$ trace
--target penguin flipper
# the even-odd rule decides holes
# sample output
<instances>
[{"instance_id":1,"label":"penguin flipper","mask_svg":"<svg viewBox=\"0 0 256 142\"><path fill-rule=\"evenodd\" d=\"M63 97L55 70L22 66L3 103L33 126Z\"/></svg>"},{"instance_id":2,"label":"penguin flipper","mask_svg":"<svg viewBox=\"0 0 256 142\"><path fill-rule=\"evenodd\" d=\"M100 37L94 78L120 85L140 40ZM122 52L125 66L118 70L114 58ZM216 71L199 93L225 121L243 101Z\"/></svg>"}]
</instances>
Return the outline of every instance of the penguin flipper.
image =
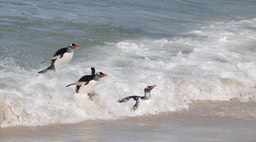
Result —
<instances>
[{"instance_id":1,"label":"penguin flipper","mask_svg":"<svg viewBox=\"0 0 256 142\"><path fill-rule=\"evenodd\" d=\"M82 85L87 82L74 82L76 83L72 83L66 86L67 87L74 85Z\"/></svg>"},{"instance_id":2,"label":"penguin flipper","mask_svg":"<svg viewBox=\"0 0 256 142\"><path fill-rule=\"evenodd\" d=\"M91 75L95 75L95 68L93 67L91 67Z\"/></svg>"},{"instance_id":3,"label":"penguin flipper","mask_svg":"<svg viewBox=\"0 0 256 142\"><path fill-rule=\"evenodd\" d=\"M50 58L47 59L49 60L53 60L57 59L61 57L61 55L56 55Z\"/></svg>"},{"instance_id":4,"label":"penguin flipper","mask_svg":"<svg viewBox=\"0 0 256 142\"><path fill-rule=\"evenodd\" d=\"M139 105L139 100L140 99L136 100L136 102L133 107L133 110L137 110L137 109Z\"/></svg>"},{"instance_id":5,"label":"penguin flipper","mask_svg":"<svg viewBox=\"0 0 256 142\"><path fill-rule=\"evenodd\" d=\"M40 63L43 63L49 60L50 61L57 59L61 57L61 55L56 55L43 61Z\"/></svg>"}]
</instances>

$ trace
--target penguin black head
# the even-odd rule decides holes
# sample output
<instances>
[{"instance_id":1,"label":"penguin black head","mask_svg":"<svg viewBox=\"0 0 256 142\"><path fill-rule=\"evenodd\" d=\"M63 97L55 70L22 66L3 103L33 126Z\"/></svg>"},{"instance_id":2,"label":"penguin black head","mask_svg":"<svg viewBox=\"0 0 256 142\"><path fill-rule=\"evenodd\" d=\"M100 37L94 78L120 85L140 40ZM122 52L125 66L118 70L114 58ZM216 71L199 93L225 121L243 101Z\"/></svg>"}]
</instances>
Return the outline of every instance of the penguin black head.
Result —
<instances>
[{"instance_id":1,"label":"penguin black head","mask_svg":"<svg viewBox=\"0 0 256 142\"><path fill-rule=\"evenodd\" d=\"M92 79L97 81L101 78L106 76L108 75L101 72L98 72L94 75L96 76Z\"/></svg>"},{"instance_id":2,"label":"penguin black head","mask_svg":"<svg viewBox=\"0 0 256 142\"><path fill-rule=\"evenodd\" d=\"M154 87L155 89L156 85L150 85L152 86L148 86L143 90L146 92L150 92Z\"/></svg>"},{"instance_id":3,"label":"penguin black head","mask_svg":"<svg viewBox=\"0 0 256 142\"><path fill-rule=\"evenodd\" d=\"M72 43L68 46L74 49L79 48L79 46L73 43Z\"/></svg>"}]
</instances>

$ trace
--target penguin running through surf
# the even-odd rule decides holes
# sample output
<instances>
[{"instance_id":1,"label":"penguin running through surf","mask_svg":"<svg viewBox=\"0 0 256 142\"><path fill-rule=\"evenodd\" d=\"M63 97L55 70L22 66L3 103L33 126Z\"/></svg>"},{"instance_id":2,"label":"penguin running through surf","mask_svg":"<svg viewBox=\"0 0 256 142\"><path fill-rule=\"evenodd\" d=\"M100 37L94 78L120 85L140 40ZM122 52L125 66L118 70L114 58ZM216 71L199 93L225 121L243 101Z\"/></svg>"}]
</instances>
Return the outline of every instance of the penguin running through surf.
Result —
<instances>
[{"instance_id":1,"label":"penguin running through surf","mask_svg":"<svg viewBox=\"0 0 256 142\"><path fill-rule=\"evenodd\" d=\"M76 93L84 94L88 95L91 100L94 95L94 94L90 93L93 91L97 84L99 80L103 77L107 76L108 75L101 72L97 72L95 75L95 69L93 66L91 69L91 75L86 75L82 77L77 81L79 82L72 83L66 86L67 87L74 85L76 85Z\"/></svg>"},{"instance_id":2,"label":"penguin running through surf","mask_svg":"<svg viewBox=\"0 0 256 142\"><path fill-rule=\"evenodd\" d=\"M49 70L52 70L57 71L65 64L70 62L73 57L73 49L79 48L79 46L73 43L72 43L68 46L60 49L52 56L54 57L49 58L46 60L41 63L43 63L48 60L52 61L51 62L51 65L47 68L43 70L38 72L39 73L45 73Z\"/></svg>"},{"instance_id":3,"label":"penguin running through surf","mask_svg":"<svg viewBox=\"0 0 256 142\"><path fill-rule=\"evenodd\" d=\"M133 110L136 110L138 108L140 100L146 100L150 99L151 95L150 93L152 89L156 87L156 85L151 85L153 86L148 86L145 88L144 89L144 96L129 96L122 99L117 102L121 103L126 102L130 100L131 99L132 99L136 102L135 103L133 107Z\"/></svg>"}]
</instances>

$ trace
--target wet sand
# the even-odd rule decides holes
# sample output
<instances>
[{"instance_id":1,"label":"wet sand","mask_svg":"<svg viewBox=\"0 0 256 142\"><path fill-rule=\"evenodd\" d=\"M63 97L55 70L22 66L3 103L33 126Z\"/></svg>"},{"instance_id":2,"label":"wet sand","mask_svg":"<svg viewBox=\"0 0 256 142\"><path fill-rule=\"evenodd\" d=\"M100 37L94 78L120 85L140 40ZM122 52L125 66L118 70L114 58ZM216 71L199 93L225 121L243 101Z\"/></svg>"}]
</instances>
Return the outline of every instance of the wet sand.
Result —
<instances>
[{"instance_id":1,"label":"wet sand","mask_svg":"<svg viewBox=\"0 0 256 142\"><path fill-rule=\"evenodd\" d=\"M0 128L0 141L4 142L25 141L23 142L34 141L39 142L43 141L74 142L93 141L91 142L105 141L144 141L161 142L165 141L172 142L256 142L256 120L254 116L256 114L254 110L256 107L256 102L241 103L237 102L196 102L190 106L190 110L186 111L167 113L162 113L157 115L153 115L120 119L118 120L107 120L87 121L77 124L65 124L44 126L32 127L22 127Z\"/></svg>"}]
</instances>

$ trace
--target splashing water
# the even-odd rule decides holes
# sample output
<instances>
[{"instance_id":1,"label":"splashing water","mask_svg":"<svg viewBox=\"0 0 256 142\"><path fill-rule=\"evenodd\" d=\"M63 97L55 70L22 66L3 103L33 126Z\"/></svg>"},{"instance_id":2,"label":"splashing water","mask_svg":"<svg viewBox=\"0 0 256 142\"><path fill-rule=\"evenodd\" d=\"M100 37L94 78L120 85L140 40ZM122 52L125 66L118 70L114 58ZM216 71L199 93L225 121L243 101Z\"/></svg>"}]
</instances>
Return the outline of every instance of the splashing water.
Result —
<instances>
[{"instance_id":1,"label":"splashing water","mask_svg":"<svg viewBox=\"0 0 256 142\"><path fill-rule=\"evenodd\" d=\"M146 38L142 39L126 40L115 42L105 42L103 46L94 46L93 50L89 49L81 49L71 63L67 65L59 72L50 72L46 74L37 74L38 68L27 69L22 67L15 59L6 57L0 61L0 78L1 82L0 99L0 121L1 127L20 125L33 126L60 123L74 123L91 119L117 119L122 117L155 114L162 112L177 111L188 108L188 104L197 100L208 100L215 101L236 99L243 102L252 101L256 101L255 90L256 71L255 64L256 26L255 28L256 19L225 23L215 23L173 38L152 39ZM95 91L97 95L96 99L93 101L86 96L74 93L75 88L66 88L65 86L70 83L76 81L82 76L90 73L90 66L95 66L96 71L101 71L110 75L108 77L101 79ZM152 90L152 99L147 101L143 101L137 111L132 111L133 102L129 102L125 104L119 104L116 100L131 95L143 95L143 89L148 85L154 84L158 86ZM44 68L45 64L40 67Z\"/></svg>"}]
</instances>

